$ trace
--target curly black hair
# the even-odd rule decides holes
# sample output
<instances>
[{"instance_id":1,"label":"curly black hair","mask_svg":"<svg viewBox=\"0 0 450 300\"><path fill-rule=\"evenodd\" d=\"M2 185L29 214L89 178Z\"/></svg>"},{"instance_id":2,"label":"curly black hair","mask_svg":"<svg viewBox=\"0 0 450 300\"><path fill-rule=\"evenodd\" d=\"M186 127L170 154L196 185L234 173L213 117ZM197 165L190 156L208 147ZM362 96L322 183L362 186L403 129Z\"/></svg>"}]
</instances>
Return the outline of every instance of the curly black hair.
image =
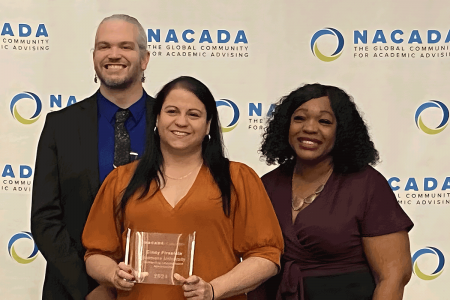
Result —
<instances>
[{"instance_id":1,"label":"curly black hair","mask_svg":"<svg viewBox=\"0 0 450 300\"><path fill-rule=\"evenodd\" d=\"M265 159L268 165L278 164L286 170L292 170L296 161L296 154L289 144L289 131L292 114L298 107L309 100L326 96L329 98L332 109L336 117L337 123L335 143L330 153L333 159L334 171L337 173L350 173L359 171L369 164L374 166L379 160L379 154L369 136L367 127L351 97L341 89L333 86L327 86L316 83L314 84L306 84L293 91L278 102L265 130L261 147L259 151Z\"/></svg>"}]
</instances>

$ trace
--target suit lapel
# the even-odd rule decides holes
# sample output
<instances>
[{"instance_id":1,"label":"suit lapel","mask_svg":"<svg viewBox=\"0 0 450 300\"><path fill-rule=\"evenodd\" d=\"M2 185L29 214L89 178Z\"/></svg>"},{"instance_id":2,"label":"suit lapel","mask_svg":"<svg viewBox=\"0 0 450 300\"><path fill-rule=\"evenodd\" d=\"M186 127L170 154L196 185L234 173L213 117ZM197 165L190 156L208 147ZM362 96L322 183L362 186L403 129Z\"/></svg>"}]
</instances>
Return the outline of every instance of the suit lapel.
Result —
<instances>
[{"instance_id":1,"label":"suit lapel","mask_svg":"<svg viewBox=\"0 0 450 300\"><path fill-rule=\"evenodd\" d=\"M99 177L98 147L98 138L97 93L92 96L84 100L80 103L81 107L81 115L78 119L79 125L79 136L82 150L80 154L87 167L86 168L88 171L86 175L90 186L90 190L92 195L92 199L94 199L100 186Z\"/></svg>"}]
</instances>

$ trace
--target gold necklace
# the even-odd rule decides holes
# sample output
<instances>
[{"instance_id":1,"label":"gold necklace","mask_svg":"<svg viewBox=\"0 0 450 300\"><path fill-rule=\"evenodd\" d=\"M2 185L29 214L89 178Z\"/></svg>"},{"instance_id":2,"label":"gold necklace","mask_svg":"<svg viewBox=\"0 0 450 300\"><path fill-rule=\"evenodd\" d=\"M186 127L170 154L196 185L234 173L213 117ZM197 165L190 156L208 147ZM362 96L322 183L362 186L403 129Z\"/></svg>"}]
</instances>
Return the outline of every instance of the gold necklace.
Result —
<instances>
[{"instance_id":1,"label":"gold necklace","mask_svg":"<svg viewBox=\"0 0 450 300\"><path fill-rule=\"evenodd\" d=\"M186 178L194 172L199 167L203 164L203 160L200 165L196 167L191 171L187 174L181 177L177 178L172 177L168 175L165 173L164 172L164 176L170 179L175 180L181 180Z\"/></svg>"},{"instance_id":2,"label":"gold necklace","mask_svg":"<svg viewBox=\"0 0 450 300\"><path fill-rule=\"evenodd\" d=\"M327 174L324 181L323 181L313 193L306 197L302 198L295 194L295 191L298 187L294 188L294 177L295 171L294 171L292 179L292 188L293 186L292 195L292 208L294 211L298 211L305 203L307 204L311 204L318 196L323 190L326 183L328 179L332 172L333 168L331 168L329 172Z\"/></svg>"}]
</instances>

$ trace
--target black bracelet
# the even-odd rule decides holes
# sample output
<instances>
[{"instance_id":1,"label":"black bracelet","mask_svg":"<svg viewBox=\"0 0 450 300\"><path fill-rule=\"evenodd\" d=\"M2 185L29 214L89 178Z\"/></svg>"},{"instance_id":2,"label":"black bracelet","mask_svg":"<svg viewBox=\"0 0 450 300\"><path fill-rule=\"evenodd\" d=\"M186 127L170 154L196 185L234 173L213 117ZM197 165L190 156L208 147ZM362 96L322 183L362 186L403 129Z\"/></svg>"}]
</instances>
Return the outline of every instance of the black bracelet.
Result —
<instances>
[{"instance_id":1,"label":"black bracelet","mask_svg":"<svg viewBox=\"0 0 450 300\"><path fill-rule=\"evenodd\" d=\"M214 300L215 299L214 290L214 289L211 283L209 283L211 287L212 291L212 296L211 300Z\"/></svg>"}]
</instances>

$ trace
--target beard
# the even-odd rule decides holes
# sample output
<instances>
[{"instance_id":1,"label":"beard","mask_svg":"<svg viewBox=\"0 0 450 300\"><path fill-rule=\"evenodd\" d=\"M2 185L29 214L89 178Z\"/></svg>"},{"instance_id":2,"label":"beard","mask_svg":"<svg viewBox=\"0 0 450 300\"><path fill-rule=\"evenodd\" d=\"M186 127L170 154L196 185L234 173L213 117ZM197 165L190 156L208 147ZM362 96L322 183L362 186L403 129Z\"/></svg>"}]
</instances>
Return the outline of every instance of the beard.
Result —
<instances>
[{"instance_id":1,"label":"beard","mask_svg":"<svg viewBox=\"0 0 450 300\"><path fill-rule=\"evenodd\" d=\"M110 78L103 76L102 72L98 70L95 68L96 73L98 78L102 84L106 87L110 89L119 90L123 90L129 88L134 82L139 80L140 74L140 72L136 69L137 70L132 70L132 72L126 76L121 78Z\"/></svg>"},{"instance_id":2,"label":"beard","mask_svg":"<svg viewBox=\"0 0 450 300\"><path fill-rule=\"evenodd\" d=\"M108 89L123 90L129 88L132 84L137 78L138 74L133 75L132 73L128 76L121 78L111 79L113 78L106 78L101 75L101 73L98 73L97 75L101 83L101 84L105 85Z\"/></svg>"}]
</instances>

